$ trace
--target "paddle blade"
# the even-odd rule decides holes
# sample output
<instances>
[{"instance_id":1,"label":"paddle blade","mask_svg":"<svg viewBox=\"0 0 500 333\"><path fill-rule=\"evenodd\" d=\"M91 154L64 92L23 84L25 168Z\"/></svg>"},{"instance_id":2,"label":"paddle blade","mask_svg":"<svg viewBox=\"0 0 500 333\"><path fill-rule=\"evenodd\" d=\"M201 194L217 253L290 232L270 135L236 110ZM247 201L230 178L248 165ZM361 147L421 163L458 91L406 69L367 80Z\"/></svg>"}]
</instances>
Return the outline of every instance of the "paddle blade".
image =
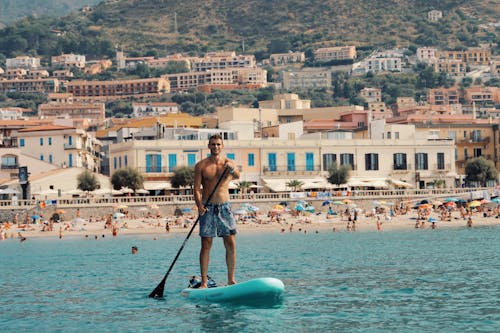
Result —
<instances>
[{"instance_id":1,"label":"paddle blade","mask_svg":"<svg viewBox=\"0 0 500 333\"><path fill-rule=\"evenodd\" d=\"M159 284L149 295L150 298L163 298L165 282L165 279L163 279Z\"/></svg>"}]
</instances>

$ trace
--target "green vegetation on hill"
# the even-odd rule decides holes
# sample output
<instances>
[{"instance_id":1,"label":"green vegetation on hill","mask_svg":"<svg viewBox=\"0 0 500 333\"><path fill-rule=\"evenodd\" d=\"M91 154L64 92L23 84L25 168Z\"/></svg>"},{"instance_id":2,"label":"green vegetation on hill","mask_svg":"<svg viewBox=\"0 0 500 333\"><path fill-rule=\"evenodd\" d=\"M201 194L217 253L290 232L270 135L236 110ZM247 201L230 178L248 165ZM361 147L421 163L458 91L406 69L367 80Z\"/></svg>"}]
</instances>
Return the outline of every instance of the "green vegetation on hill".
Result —
<instances>
[{"instance_id":1,"label":"green vegetation on hill","mask_svg":"<svg viewBox=\"0 0 500 333\"><path fill-rule=\"evenodd\" d=\"M75 10L87 5L94 5L100 2L102 0L2 0L0 3L0 23L9 24L23 17L30 16L47 16L56 17L66 15Z\"/></svg>"},{"instance_id":2,"label":"green vegetation on hill","mask_svg":"<svg viewBox=\"0 0 500 333\"><path fill-rule=\"evenodd\" d=\"M151 53L161 55L182 52L194 55L216 50L234 50L238 52L253 53L260 59L267 57L270 52L300 50L310 53L315 48L329 46L351 44L356 45L363 56L377 49L386 49L398 46L408 47L427 46L456 49L474 46L487 42L497 46L500 41L498 31L481 25L496 22L500 16L500 8L496 0L472 0L468 1L436 0L295 0L281 1L259 0L193 0L189 1L159 0L123 0L119 1L103 1L90 13L78 13L59 19L25 19L0 32L0 52L9 57L18 54L37 54L45 56L63 51L88 54L92 56L109 55L115 47L139 54ZM427 12L433 9L442 10L444 18L437 22L428 22ZM63 35L56 35L50 30L61 30Z\"/></svg>"}]
</instances>

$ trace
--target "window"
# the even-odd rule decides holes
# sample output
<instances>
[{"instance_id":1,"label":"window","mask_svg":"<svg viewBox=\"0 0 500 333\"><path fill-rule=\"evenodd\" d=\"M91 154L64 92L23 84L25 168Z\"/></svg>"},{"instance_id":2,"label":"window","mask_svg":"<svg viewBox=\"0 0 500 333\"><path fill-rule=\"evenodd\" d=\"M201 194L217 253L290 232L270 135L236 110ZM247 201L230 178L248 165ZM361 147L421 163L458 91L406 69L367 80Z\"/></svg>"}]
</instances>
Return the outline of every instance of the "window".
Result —
<instances>
[{"instance_id":1,"label":"window","mask_svg":"<svg viewBox=\"0 0 500 333\"><path fill-rule=\"evenodd\" d=\"M444 170L445 168L445 157L444 153L437 153L437 169L440 170Z\"/></svg>"},{"instance_id":2,"label":"window","mask_svg":"<svg viewBox=\"0 0 500 333\"><path fill-rule=\"evenodd\" d=\"M146 172L161 172L162 170L162 161L161 154L156 153L154 154L146 154Z\"/></svg>"},{"instance_id":3,"label":"window","mask_svg":"<svg viewBox=\"0 0 500 333\"><path fill-rule=\"evenodd\" d=\"M52 145L52 139L50 136L48 139L48 145Z\"/></svg>"},{"instance_id":4,"label":"window","mask_svg":"<svg viewBox=\"0 0 500 333\"><path fill-rule=\"evenodd\" d=\"M173 171L177 165L177 158L176 154L168 154L168 170L169 172L173 172Z\"/></svg>"},{"instance_id":5,"label":"window","mask_svg":"<svg viewBox=\"0 0 500 333\"><path fill-rule=\"evenodd\" d=\"M70 146L74 145L73 144L72 136L69 136L68 139L68 145Z\"/></svg>"},{"instance_id":6,"label":"window","mask_svg":"<svg viewBox=\"0 0 500 333\"><path fill-rule=\"evenodd\" d=\"M42 154L40 154L40 160L43 161L44 161L44 155Z\"/></svg>"},{"instance_id":7,"label":"window","mask_svg":"<svg viewBox=\"0 0 500 333\"><path fill-rule=\"evenodd\" d=\"M323 154L323 171L327 171L331 169L332 168L334 163L336 163L336 154L332 154L328 153L329 154Z\"/></svg>"},{"instance_id":8,"label":"window","mask_svg":"<svg viewBox=\"0 0 500 333\"><path fill-rule=\"evenodd\" d=\"M19 143L20 147L24 147L25 145L25 139L24 138L20 138L19 141Z\"/></svg>"},{"instance_id":9,"label":"window","mask_svg":"<svg viewBox=\"0 0 500 333\"><path fill-rule=\"evenodd\" d=\"M287 153L287 171L295 171L295 153Z\"/></svg>"},{"instance_id":10,"label":"window","mask_svg":"<svg viewBox=\"0 0 500 333\"><path fill-rule=\"evenodd\" d=\"M228 159L235 160L235 154L233 153L229 153L226 155Z\"/></svg>"},{"instance_id":11,"label":"window","mask_svg":"<svg viewBox=\"0 0 500 333\"><path fill-rule=\"evenodd\" d=\"M49 154L49 163L53 163L53 155L51 154Z\"/></svg>"},{"instance_id":12,"label":"window","mask_svg":"<svg viewBox=\"0 0 500 333\"><path fill-rule=\"evenodd\" d=\"M310 152L306 153L306 171L314 171L314 153Z\"/></svg>"},{"instance_id":13,"label":"window","mask_svg":"<svg viewBox=\"0 0 500 333\"><path fill-rule=\"evenodd\" d=\"M255 166L255 155L253 153L249 153L248 156L248 166Z\"/></svg>"},{"instance_id":14,"label":"window","mask_svg":"<svg viewBox=\"0 0 500 333\"><path fill-rule=\"evenodd\" d=\"M456 131L448 131L448 137L452 139L456 140L456 135L457 135Z\"/></svg>"},{"instance_id":15,"label":"window","mask_svg":"<svg viewBox=\"0 0 500 333\"><path fill-rule=\"evenodd\" d=\"M355 171L354 160L354 154L344 153L346 154L340 154L340 165L349 165L353 171L354 169Z\"/></svg>"},{"instance_id":16,"label":"window","mask_svg":"<svg viewBox=\"0 0 500 333\"><path fill-rule=\"evenodd\" d=\"M393 170L407 170L407 155L404 153L397 153L393 154Z\"/></svg>"},{"instance_id":17,"label":"window","mask_svg":"<svg viewBox=\"0 0 500 333\"><path fill-rule=\"evenodd\" d=\"M120 155L118 159L119 168L122 168L122 158Z\"/></svg>"},{"instance_id":18,"label":"window","mask_svg":"<svg viewBox=\"0 0 500 333\"><path fill-rule=\"evenodd\" d=\"M268 153L268 161L269 171L277 171L276 158L276 153Z\"/></svg>"},{"instance_id":19,"label":"window","mask_svg":"<svg viewBox=\"0 0 500 333\"><path fill-rule=\"evenodd\" d=\"M187 158L188 167L189 166L194 166L196 163L196 154L194 153L188 153Z\"/></svg>"},{"instance_id":20,"label":"window","mask_svg":"<svg viewBox=\"0 0 500 333\"><path fill-rule=\"evenodd\" d=\"M115 156L113 160L113 164L115 171L117 168L117 159Z\"/></svg>"},{"instance_id":21,"label":"window","mask_svg":"<svg viewBox=\"0 0 500 333\"><path fill-rule=\"evenodd\" d=\"M17 156L7 155L1 158L1 168L4 169L14 169L18 167Z\"/></svg>"},{"instance_id":22,"label":"window","mask_svg":"<svg viewBox=\"0 0 500 333\"><path fill-rule=\"evenodd\" d=\"M40 143L40 146L43 146L44 142L44 139L42 138L39 139Z\"/></svg>"},{"instance_id":23,"label":"window","mask_svg":"<svg viewBox=\"0 0 500 333\"><path fill-rule=\"evenodd\" d=\"M471 138L472 142L480 142L481 140L481 130L473 130L472 132L471 130L471 135L470 140Z\"/></svg>"},{"instance_id":24,"label":"window","mask_svg":"<svg viewBox=\"0 0 500 333\"><path fill-rule=\"evenodd\" d=\"M426 153L416 153L415 156L415 169L418 170L428 170L428 154Z\"/></svg>"},{"instance_id":25,"label":"window","mask_svg":"<svg viewBox=\"0 0 500 333\"><path fill-rule=\"evenodd\" d=\"M474 147L473 152L475 158L478 157L482 156L482 148L475 148Z\"/></svg>"},{"instance_id":26,"label":"window","mask_svg":"<svg viewBox=\"0 0 500 333\"><path fill-rule=\"evenodd\" d=\"M68 157L68 165L69 167L73 167L73 154L69 154Z\"/></svg>"},{"instance_id":27,"label":"window","mask_svg":"<svg viewBox=\"0 0 500 333\"><path fill-rule=\"evenodd\" d=\"M466 148L464 148L464 159L467 159L468 157L468 149Z\"/></svg>"},{"instance_id":28,"label":"window","mask_svg":"<svg viewBox=\"0 0 500 333\"><path fill-rule=\"evenodd\" d=\"M368 153L370 154L365 154L365 170L378 170L378 154L374 153Z\"/></svg>"},{"instance_id":29,"label":"window","mask_svg":"<svg viewBox=\"0 0 500 333\"><path fill-rule=\"evenodd\" d=\"M394 135L395 139L399 139L399 132L394 132Z\"/></svg>"},{"instance_id":30,"label":"window","mask_svg":"<svg viewBox=\"0 0 500 333\"><path fill-rule=\"evenodd\" d=\"M124 164L126 168L128 165L128 157L126 154L124 157Z\"/></svg>"},{"instance_id":31,"label":"window","mask_svg":"<svg viewBox=\"0 0 500 333\"><path fill-rule=\"evenodd\" d=\"M387 132L387 139L391 139L391 132Z\"/></svg>"}]
</instances>

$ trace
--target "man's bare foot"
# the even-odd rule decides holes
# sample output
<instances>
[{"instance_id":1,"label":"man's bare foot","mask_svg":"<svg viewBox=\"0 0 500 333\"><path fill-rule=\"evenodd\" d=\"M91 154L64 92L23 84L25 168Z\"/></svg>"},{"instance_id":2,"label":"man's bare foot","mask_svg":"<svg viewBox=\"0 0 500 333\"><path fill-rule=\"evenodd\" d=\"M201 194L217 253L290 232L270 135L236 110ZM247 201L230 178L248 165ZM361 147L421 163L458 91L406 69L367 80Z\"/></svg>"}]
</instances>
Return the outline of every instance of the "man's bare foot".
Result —
<instances>
[{"instance_id":1,"label":"man's bare foot","mask_svg":"<svg viewBox=\"0 0 500 333\"><path fill-rule=\"evenodd\" d=\"M207 284L201 284L199 288L197 289L203 289L208 288Z\"/></svg>"},{"instance_id":2,"label":"man's bare foot","mask_svg":"<svg viewBox=\"0 0 500 333\"><path fill-rule=\"evenodd\" d=\"M234 280L230 281L229 280L227 285L233 285L238 283Z\"/></svg>"}]
</instances>

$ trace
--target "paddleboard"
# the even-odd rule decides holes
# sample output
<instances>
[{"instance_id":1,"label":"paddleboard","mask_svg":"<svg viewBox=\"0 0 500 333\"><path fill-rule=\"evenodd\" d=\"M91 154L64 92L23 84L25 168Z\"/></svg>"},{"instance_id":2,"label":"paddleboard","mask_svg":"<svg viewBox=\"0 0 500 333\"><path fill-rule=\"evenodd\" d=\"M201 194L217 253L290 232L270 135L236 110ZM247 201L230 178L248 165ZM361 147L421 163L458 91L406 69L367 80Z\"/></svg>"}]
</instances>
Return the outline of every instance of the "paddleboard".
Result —
<instances>
[{"instance_id":1,"label":"paddleboard","mask_svg":"<svg viewBox=\"0 0 500 333\"><path fill-rule=\"evenodd\" d=\"M281 302L285 286L281 280L274 278L258 278L233 285L201 289L195 288L187 288L181 291L181 295L193 301L200 301L216 303L228 303L246 305L265 306L277 304Z\"/></svg>"}]
</instances>

